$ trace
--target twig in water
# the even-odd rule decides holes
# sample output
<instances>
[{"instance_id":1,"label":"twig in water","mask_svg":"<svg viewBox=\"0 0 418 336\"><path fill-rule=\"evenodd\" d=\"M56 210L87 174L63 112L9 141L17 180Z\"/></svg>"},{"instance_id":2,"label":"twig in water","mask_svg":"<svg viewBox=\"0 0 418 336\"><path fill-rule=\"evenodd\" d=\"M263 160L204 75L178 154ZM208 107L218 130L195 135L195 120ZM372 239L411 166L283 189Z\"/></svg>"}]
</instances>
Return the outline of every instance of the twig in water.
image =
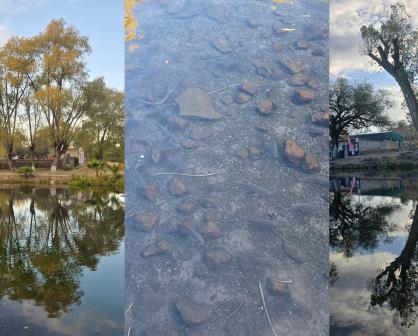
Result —
<instances>
[{"instance_id":1,"label":"twig in water","mask_svg":"<svg viewBox=\"0 0 418 336\"><path fill-rule=\"evenodd\" d=\"M131 325L130 327L129 325L128 332L127 336L130 336L131 329Z\"/></svg>"},{"instance_id":2,"label":"twig in water","mask_svg":"<svg viewBox=\"0 0 418 336\"><path fill-rule=\"evenodd\" d=\"M198 177L207 177L216 175L216 173L202 174L190 174L184 173L166 172L161 172L159 173L153 173L153 175L177 175L181 176Z\"/></svg>"},{"instance_id":3,"label":"twig in water","mask_svg":"<svg viewBox=\"0 0 418 336\"><path fill-rule=\"evenodd\" d=\"M207 93L208 95L219 92L220 91L227 90L225 89L231 88L242 84L240 83L237 83L233 84L229 86L224 87L220 89L215 90Z\"/></svg>"},{"instance_id":4,"label":"twig in water","mask_svg":"<svg viewBox=\"0 0 418 336\"><path fill-rule=\"evenodd\" d=\"M142 99L138 99L139 101L140 102L146 105L160 105L165 103L173 91L169 91L164 98L163 98L159 101L155 102L149 101Z\"/></svg>"},{"instance_id":5,"label":"twig in water","mask_svg":"<svg viewBox=\"0 0 418 336\"><path fill-rule=\"evenodd\" d=\"M244 302L244 300L242 300L240 304L237 309L236 309L230 314L225 318L228 319L237 313L241 308Z\"/></svg>"},{"instance_id":6,"label":"twig in water","mask_svg":"<svg viewBox=\"0 0 418 336\"><path fill-rule=\"evenodd\" d=\"M278 336L277 335L272 325L272 323L267 309L266 305L262 288L261 282L259 280L259 287L261 295L263 306L265 313L274 336Z\"/></svg>"},{"instance_id":7,"label":"twig in water","mask_svg":"<svg viewBox=\"0 0 418 336\"><path fill-rule=\"evenodd\" d=\"M128 314L131 309L133 305L133 301L128 307L125 313L126 314Z\"/></svg>"}]
</instances>

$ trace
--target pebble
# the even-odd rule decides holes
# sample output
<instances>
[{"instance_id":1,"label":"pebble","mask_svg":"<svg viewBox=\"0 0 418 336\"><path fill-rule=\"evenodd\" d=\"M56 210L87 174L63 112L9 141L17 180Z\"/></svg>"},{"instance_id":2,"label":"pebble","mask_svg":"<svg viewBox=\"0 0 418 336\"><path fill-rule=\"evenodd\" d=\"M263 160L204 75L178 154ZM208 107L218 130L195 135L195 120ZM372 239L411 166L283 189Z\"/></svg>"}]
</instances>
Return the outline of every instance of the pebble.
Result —
<instances>
[{"instance_id":1,"label":"pebble","mask_svg":"<svg viewBox=\"0 0 418 336\"><path fill-rule=\"evenodd\" d=\"M234 99L236 103L241 104L247 103L251 98L251 95L248 94L244 92L238 91L236 94Z\"/></svg>"},{"instance_id":2,"label":"pebble","mask_svg":"<svg viewBox=\"0 0 418 336\"><path fill-rule=\"evenodd\" d=\"M250 16L246 21L247 26L251 28L255 28L259 27L262 23L262 21L259 16Z\"/></svg>"},{"instance_id":3,"label":"pebble","mask_svg":"<svg viewBox=\"0 0 418 336\"><path fill-rule=\"evenodd\" d=\"M234 150L234 156L235 156L241 159L247 159L249 155L248 152L248 151L245 147L241 146L237 146Z\"/></svg>"},{"instance_id":4,"label":"pebble","mask_svg":"<svg viewBox=\"0 0 418 336\"><path fill-rule=\"evenodd\" d=\"M269 292L274 295L282 296L286 295L290 295L289 285L290 284L281 282L280 280L272 277L268 277L266 281L266 287Z\"/></svg>"},{"instance_id":5,"label":"pebble","mask_svg":"<svg viewBox=\"0 0 418 336\"><path fill-rule=\"evenodd\" d=\"M256 94L258 90L258 86L257 82L256 82L252 80L248 80L243 83L241 87L241 90L248 94L252 96Z\"/></svg>"},{"instance_id":6,"label":"pebble","mask_svg":"<svg viewBox=\"0 0 418 336\"><path fill-rule=\"evenodd\" d=\"M151 211L144 211L136 215L136 219L140 226L140 227L143 231L150 232L154 230L157 224L158 220L158 215Z\"/></svg>"},{"instance_id":7,"label":"pebble","mask_svg":"<svg viewBox=\"0 0 418 336\"><path fill-rule=\"evenodd\" d=\"M249 150L249 154L254 157L259 157L261 154L260 148L258 146L254 145L250 145Z\"/></svg>"},{"instance_id":8,"label":"pebble","mask_svg":"<svg viewBox=\"0 0 418 336\"><path fill-rule=\"evenodd\" d=\"M148 201L153 202L157 199L158 195L158 189L156 185L150 185L146 187L145 186L144 194Z\"/></svg>"},{"instance_id":9,"label":"pebble","mask_svg":"<svg viewBox=\"0 0 418 336\"><path fill-rule=\"evenodd\" d=\"M304 252L298 247L290 243L284 243L283 246L283 248L285 252L289 257L295 261L300 264L304 263L306 260L306 256Z\"/></svg>"},{"instance_id":10,"label":"pebble","mask_svg":"<svg viewBox=\"0 0 418 336\"><path fill-rule=\"evenodd\" d=\"M219 248L206 252L206 262L209 268L222 268L226 266L230 263L232 259L232 255L228 252L221 248Z\"/></svg>"},{"instance_id":11,"label":"pebble","mask_svg":"<svg viewBox=\"0 0 418 336\"><path fill-rule=\"evenodd\" d=\"M207 304L203 303L199 303L187 298L180 298L175 301L175 306L181 317L184 323L190 325L197 325L205 322L211 317L212 313L212 308Z\"/></svg>"},{"instance_id":12,"label":"pebble","mask_svg":"<svg viewBox=\"0 0 418 336\"><path fill-rule=\"evenodd\" d=\"M298 40L300 41L295 42L295 48L298 49L305 50L309 48L309 43L307 41L303 40Z\"/></svg>"},{"instance_id":13,"label":"pebble","mask_svg":"<svg viewBox=\"0 0 418 336\"><path fill-rule=\"evenodd\" d=\"M317 159L311 154L306 154L306 156L305 156L302 164L302 168L308 172L312 173L320 171L321 167Z\"/></svg>"},{"instance_id":14,"label":"pebble","mask_svg":"<svg viewBox=\"0 0 418 336\"><path fill-rule=\"evenodd\" d=\"M199 146L198 142L192 139L188 138L182 138L180 141L181 146L187 149L194 149L198 147Z\"/></svg>"},{"instance_id":15,"label":"pebble","mask_svg":"<svg viewBox=\"0 0 418 336\"><path fill-rule=\"evenodd\" d=\"M216 50L222 53L229 53L233 50L228 39L222 36L217 38L212 41L212 44Z\"/></svg>"},{"instance_id":16,"label":"pebble","mask_svg":"<svg viewBox=\"0 0 418 336\"><path fill-rule=\"evenodd\" d=\"M329 111L323 111L321 112L316 112L312 114L312 123L322 126L326 126L325 127L329 125Z\"/></svg>"},{"instance_id":17,"label":"pebble","mask_svg":"<svg viewBox=\"0 0 418 336\"><path fill-rule=\"evenodd\" d=\"M295 142L291 140L287 140L285 143L285 157L287 160L291 165L296 167L300 166L305 155L305 152L301 146L300 146Z\"/></svg>"},{"instance_id":18,"label":"pebble","mask_svg":"<svg viewBox=\"0 0 418 336\"><path fill-rule=\"evenodd\" d=\"M290 86L302 86L307 84L309 80L309 77L305 74L300 73L292 76L287 82Z\"/></svg>"},{"instance_id":19,"label":"pebble","mask_svg":"<svg viewBox=\"0 0 418 336\"><path fill-rule=\"evenodd\" d=\"M264 115L268 115L272 113L274 108L273 102L270 100L264 100L257 106L257 110L260 114Z\"/></svg>"},{"instance_id":20,"label":"pebble","mask_svg":"<svg viewBox=\"0 0 418 336\"><path fill-rule=\"evenodd\" d=\"M169 252L170 248L170 246L168 242L164 240L159 240L161 241L155 242L145 247L142 251L142 255L145 259L146 258L162 254Z\"/></svg>"},{"instance_id":21,"label":"pebble","mask_svg":"<svg viewBox=\"0 0 418 336\"><path fill-rule=\"evenodd\" d=\"M156 164L160 163L161 159L162 159L162 155L161 151L159 151L155 149L153 149L151 153L151 158L152 162Z\"/></svg>"},{"instance_id":22,"label":"pebble","mask_svg":"<svg viewBox=\"0 0 418 336\"><path fill-rule=\"evenodd\" d=\"M304 61L292 60L282 60L281 63L287 71L293 75L300 73L304 71L305 71L305 66L303 62Z\"/></svg>"},{"instance_id":23,"label":"pebble","mask_svg":"<svg viewBox=\"0 0 418 336\"><path fill-rule=\"evenodd\" d=\"M179 196L184 194L187 192L187 188L179 178L175 177L171 182L169 185L169 191L172 195L177 196Z\"/></svg>"},{"instance_id":24,"label":"pebble","mask_svg":"<svg viewBox=\"0 0 418 336\"><path fill-rule=\"evenodd\" d=\"M212 221L207 221L199 230L199 231L205 239L215 239L221 237L222 234L219 225Z\"/></svg>"},{"instance_id":25,"label":"pebble","mask_svg":"<svg viewBox=\"0 0 418 336\"><path fill-rule=\"evenodd\" d=\"M196 211L198 204L192 201L185 201L179 205L177 209L182 213L185 214L190 214Z\"/></svg>"},{"instance_id":26,"label":"pebble","mask_svg":"<svg viewBox=\"0 0 418 336\"><path fill-rule=\"evenodd\" d=\"M315 99L315 95L314 95L313 91L300 89L295 92L293 96L293 101L298 104L307 104L311 102Z\"/></svg>"}]
</instances>

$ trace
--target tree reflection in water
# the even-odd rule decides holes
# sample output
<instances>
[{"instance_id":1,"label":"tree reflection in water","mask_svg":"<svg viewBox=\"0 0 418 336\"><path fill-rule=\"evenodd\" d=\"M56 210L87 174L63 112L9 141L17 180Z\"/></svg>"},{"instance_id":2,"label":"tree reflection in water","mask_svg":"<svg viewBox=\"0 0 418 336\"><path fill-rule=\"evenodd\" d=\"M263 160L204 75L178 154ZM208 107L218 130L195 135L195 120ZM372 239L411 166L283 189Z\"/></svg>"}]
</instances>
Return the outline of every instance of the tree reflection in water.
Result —
<instances>
[{"instance_id":1,"label":"tree reflection in water","mask_svg":"<svg viewBox=\"0 0 418 336\"><path fill-rule=\"evenodd\" d=\"M123 205L114 193L102 192L73 193L66 189L18 189L14 190L0 190L0 299L4 297L17 301L30 300L35 304L43 307L51 318L60 316L70 310L72 304L80 304L83 293L80 287L83 267L96 270L100 257L117 251L124 234L124 212Z\"/></svg>"},{"instance_id":2,"label":"tree reflection in water","mask_svg":"<svg viewBox=\"0 0 418 336\"><path fill-rule=\"evenodd\" d=\"M332 193L330 200L330 244L338 252L342 252L346 258L353 257L358 250L374 251L382 241L391 241L391 234L397 226L388 221L390 215L400 207L396 204L367 205L354 201L353 195L342 193L339 189ZM412 222L405 245L400 255L385 268L378 270L378 275L370 281L369 286L371 290L371 306L382 306L388 304L390 309L395 311L394 317L395 323L405 327L410 327L414 325L417 317L418 293L418 271L417 267L418 257L418 204L414 208ZM332 286L338 279L337 265L333 262L330 274Z\"/></svg>"},{"instance_id":3,"label":"tree reflection in water","mask_svg":"<svg viewBox=\"0 0 418 336\"><path fill-rule=\"evenodd\" d=\"M416 316L417 318L416 308L418 304L418 268L417 270L418 254L417 244L418 240L418 206L417 204L406 243L400 255L386 267L380 271L376 278L371 283L372 292L371 299L372 306L382 306L387 302L393 310L396 310L395 318L395 322L399 322L402 326L409 327L415 324Z\"/></svg>"}]
</instances>

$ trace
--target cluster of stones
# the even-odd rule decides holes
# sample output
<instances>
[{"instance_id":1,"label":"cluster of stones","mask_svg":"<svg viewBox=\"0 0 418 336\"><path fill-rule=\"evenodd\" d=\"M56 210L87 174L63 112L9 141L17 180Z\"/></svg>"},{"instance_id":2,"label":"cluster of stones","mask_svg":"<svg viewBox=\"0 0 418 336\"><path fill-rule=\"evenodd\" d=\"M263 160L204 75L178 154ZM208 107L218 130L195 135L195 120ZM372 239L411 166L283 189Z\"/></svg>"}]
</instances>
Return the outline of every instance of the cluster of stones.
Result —
<instances>
[{"instance_id":1,"label":"cluster of stones","mask_svg":"<svg viewBox=\"0 0 418 336\"><path fill-rule=\"evenodd\" d=\"M312 173L320 171L321 167L318 161L312 154L306 153L304 149L293 140L287 140L285 143L285 157L290 166L297 168L300 167L306 171Z\"/></svg>"}]
</instances>

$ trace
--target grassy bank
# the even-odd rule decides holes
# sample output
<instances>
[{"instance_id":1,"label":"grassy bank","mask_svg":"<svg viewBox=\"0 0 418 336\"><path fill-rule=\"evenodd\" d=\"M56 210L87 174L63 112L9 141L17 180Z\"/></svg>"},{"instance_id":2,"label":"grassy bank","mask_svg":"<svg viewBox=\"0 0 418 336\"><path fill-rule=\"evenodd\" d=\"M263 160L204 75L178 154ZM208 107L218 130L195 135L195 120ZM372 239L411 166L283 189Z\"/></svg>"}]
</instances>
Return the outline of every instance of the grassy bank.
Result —
<instances>
[{"instance_id":1,"label":"grassy bank","mask_svg":"<svg viewBox=\"0 0 418 336\"><path fill-rule=\"evenodd\" d=\"M0 184L23 184L32 186L63 185L67 185L76 188L105 187L112 187L123 188L124 182L124 178L123 174L113 174L109 171L97 174L96 170L84 167L83 167L69 171L60 170L53 173L48 170L38 170L31 176L25 176L9 170L0 170Z\"/></svg>"}]
</instances>

